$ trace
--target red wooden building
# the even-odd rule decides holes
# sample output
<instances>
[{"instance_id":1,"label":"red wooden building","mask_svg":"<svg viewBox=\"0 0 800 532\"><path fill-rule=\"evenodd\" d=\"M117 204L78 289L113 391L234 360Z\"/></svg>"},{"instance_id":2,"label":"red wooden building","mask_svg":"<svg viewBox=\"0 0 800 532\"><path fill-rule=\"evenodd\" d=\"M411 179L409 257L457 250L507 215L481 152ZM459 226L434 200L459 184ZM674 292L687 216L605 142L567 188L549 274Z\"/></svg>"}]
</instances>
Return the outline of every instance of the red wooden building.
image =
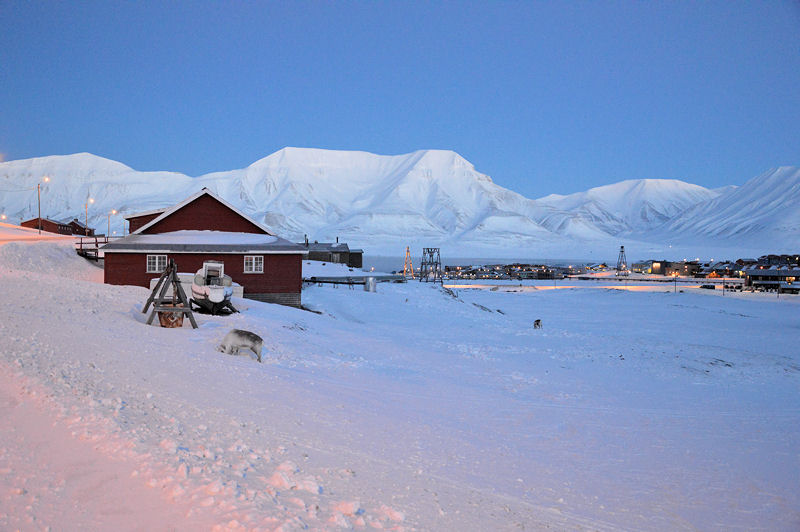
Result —
<instances>
[{"instance_id":1,"label":"red wooden building","mask_svg":"<svg viewBox=\"0 0 800 532\"><path fill-rule=\"evenodd\" d=\"M68 223L60 222L45 218L34 218L32 219L21 222L20 226L35 229L39 229L41 223L41 230L53 233L65 235L73 235L73 227Z\"/></svg>"},{"instance_id":2,"label":"red wooden building","mask_svg":"<svg viewBox=\"0 0 800 532\"><path fill-rule=\"evenodd\" d=\"M170 258L174 259L180 272L193 273L201 268L205 260L223 261L226 274L243 287L245 297L258 300L300 307L301 301L303 247L271 234L268 230L205 188L172 208L136 214L128 217L132 234L103 246L105 283L149 287L151 279L159 276Z\"/></svg>"},{"instance_id":3,"label":"red wooden building","mask_svg":"<svg viewBox=\"0 0 800 532\"><path fill-rule=\"evenodd\" d=\"M83 222L80 222L76 217L73 220L67 223L71 226L72 230L72 234L76 235L95 236L95 230L86 226Z\"/></svg>"}]
</instances>

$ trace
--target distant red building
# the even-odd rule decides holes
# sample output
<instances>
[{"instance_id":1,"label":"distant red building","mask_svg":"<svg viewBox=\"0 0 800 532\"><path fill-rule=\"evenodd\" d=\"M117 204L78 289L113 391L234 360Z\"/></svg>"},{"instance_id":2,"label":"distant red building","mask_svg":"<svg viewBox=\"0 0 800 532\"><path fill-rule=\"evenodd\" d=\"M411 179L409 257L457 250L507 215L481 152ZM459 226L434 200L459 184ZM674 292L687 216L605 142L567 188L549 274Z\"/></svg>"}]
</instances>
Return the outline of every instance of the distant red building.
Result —
<instances>
[{"instance_id":1,"label":"distant red building","mask_svg":"<svg viewBox=\"0 0 800 532\"><path fill-rule=\"evenodd\" d=\"M32 219L21 222L20 226L39 230L41 222L41 230L53 233L65 235L73 235L73 227L68 223L60 222L45 218L34 218Z\"/></svg>"},{"instance_id":2,"label":"distant red building","mask_svg":"<svg viewBox=\"0 0 800 532\"><path fill-rule=\"evenodd\" d=\"M137 214L127 217L131 226L131 234L102 247L105 257L105 282L109 284L135 285L149 287L151 279L160 275L169 259L174 259L180 272L193 273L201 268L204 261L215 260L224 262L226 274L243 287L245 297L258 300L300 307L301 301L303 247L273 235L265 228L205 188L196 194L171 208Z\"/></svg>"},{"instance_id":3,"label":"distant red building","mask_svg":"<svg viewBox=\"0 0 800 532\"><path fill-rule=\"evenodd\" d=\"M72 234L76 235L89 236L95 236L95 230L86 226L75 217L73 220L68 223L72 229Z\"/></svg>"}]
</instances>

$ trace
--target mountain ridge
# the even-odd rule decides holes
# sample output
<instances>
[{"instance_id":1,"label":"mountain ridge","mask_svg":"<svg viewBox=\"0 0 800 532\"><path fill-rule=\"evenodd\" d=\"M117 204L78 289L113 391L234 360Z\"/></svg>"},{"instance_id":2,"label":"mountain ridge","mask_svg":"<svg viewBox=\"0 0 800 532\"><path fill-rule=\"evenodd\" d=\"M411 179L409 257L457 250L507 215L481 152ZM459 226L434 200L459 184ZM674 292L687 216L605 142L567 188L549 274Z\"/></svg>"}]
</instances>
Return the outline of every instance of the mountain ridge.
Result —
<instances>
[{"instance_id":1,"label":"mountain ridge","mask_svg":"<svg viewBox=\"0 0 800 532\"><path fill-rule=\"evenodd\" d=\"M498 185L458 153L447 150L422 150L400 155L377 155L368 152L285 147L243 168L191 177L177 172L142 172L115 161L87 153L33 158L0 163L0 196L5 214L13 220L36 216L36 185L44 175L51 175L51 181L42 185L42 216L66 218L85 213L88 196L96 200L89 208L89 223L103 233L108 222L121 234L122 219L107 217L112 208L126 214L171 206L205 186L282 236L299 241L306 235L321 242L339 237L379 254L410 245L440 245L466 255L473 251L495 256L525 249L528 256L560 255L580 248L591 254L616 249L622 244L657 252L677 243L690 248L698 242L732 246L740 235L767 233L773 243L780 242L779 219L756 215L746 204L761 205L751 194L775 195L767 189L783 190L789 204L785 206L779 193L769 208L782 212L800 203L800 197L772 182L758 187L749 183L769 178L758 176L744 185L713 190L674 179L627 180L568 195L551 194L534 200ZM800 174L795 167L785 167L773 181L787 180L800 183ZM800 241L800 224L791 223L783 238L796 247ZM732 196L736 205L727 209L723 220L714 214ZM735 225L738 230L721 230L726 223Z\"/></svg>"}]
</instances>

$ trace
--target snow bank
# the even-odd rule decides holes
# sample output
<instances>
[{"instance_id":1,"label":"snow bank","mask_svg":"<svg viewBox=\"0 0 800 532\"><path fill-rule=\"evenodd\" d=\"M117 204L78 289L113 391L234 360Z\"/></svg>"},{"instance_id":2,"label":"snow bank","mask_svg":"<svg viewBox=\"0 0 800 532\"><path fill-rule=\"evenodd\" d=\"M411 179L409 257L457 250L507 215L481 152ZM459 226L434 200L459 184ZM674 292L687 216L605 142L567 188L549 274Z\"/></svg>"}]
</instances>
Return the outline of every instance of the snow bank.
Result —
<instances>
[{"instance_id":1,"label":"snow bank","mask_svg":"<svg viewBox=\"0 0 800 532\"><path fill-rule=\"evenodd\" d=\"M197 315L200 328L165 329L145 325L141 308L147 289L87 283L32 269L57 250L33 244L1 249L4 296L18 305L0 311L0 375L12 380L0 398L0 416L31 417L32 424L12 422L0 436L0 474L11 480L0 498L0 529L55 527L63 523L58 512L108 484L108 497L82 515L87 528L98 528L124 501L110 495L128 487L158 495L142 508L164 518L163 528L189 526L193 529L515 530L520 529L761 529L794 530L800 521L798 441L800 434L800 357L796 344L800 298L746 300L692 292L614 290L570 281L570 288L548 289L553 282L524 283L525 290L447 290L426 283L382 284L377 293L326 286L304 290L304 303L320 314L241 299L235 303L244 312L229 316ZM265 339L262 365L250 354L233 357L214 350L231 328L251 330ZM96 456L92 490L82 494L68 488L82 469L58 462L53 450L63 440L73 456ZM54 421L53 444L42 458L25 450ZM53 474L36 476L38 464ZM544 328L531 327L538 317Z\"/></svg>"},{"instance_id":2,"label":"snow bank","mask_svg":"<svg viewBox=\"0 0 800 532\"><path fill-rule=\"evenodd\" d=\"M103 272L102 268L77 255L72 239L65 241L55 241L41 240L17 242L10 242L0 245L0 269L17 270L59 277L63 279L65 283L71 280L82 280L103 283Z\"/></svg>"},{"instance_id":3,"label":"snow bank","mask_svg":"<svg viewBox=\"0 0 800 532\"><path fill-rule=\"evenodd\" d=\"M351 268L344 264L326 262L309 260L304 260L302 264L302 274L303 278L318 277L360 277L382 275L390 275L386 273L373 271L365 271L359 268Z\"/></svg>"}]
</instances>

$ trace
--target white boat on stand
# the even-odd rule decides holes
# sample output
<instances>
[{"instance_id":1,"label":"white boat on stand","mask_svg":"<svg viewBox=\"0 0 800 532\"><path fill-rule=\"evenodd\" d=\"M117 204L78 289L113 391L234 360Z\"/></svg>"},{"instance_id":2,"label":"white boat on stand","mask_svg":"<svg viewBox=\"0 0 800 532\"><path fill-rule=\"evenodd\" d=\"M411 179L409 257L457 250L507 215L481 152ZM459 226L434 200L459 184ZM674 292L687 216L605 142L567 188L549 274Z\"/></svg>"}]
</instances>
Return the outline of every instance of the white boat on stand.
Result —
<instances>
[{"instance_id":1,"label":"white boat on stand","mask_svg":"<svg viewBox=\"0 0 800 532\"><path fill-rule=\"evenodd\" d=\"M234 291L234 284L230 276L224 274L224 263L217 261L205 261L202 268L195 273L191 289L192 297L191 302L214 315L227 309L233 312L238 312L230 301Z\"/></svg>"}]
</instances>

